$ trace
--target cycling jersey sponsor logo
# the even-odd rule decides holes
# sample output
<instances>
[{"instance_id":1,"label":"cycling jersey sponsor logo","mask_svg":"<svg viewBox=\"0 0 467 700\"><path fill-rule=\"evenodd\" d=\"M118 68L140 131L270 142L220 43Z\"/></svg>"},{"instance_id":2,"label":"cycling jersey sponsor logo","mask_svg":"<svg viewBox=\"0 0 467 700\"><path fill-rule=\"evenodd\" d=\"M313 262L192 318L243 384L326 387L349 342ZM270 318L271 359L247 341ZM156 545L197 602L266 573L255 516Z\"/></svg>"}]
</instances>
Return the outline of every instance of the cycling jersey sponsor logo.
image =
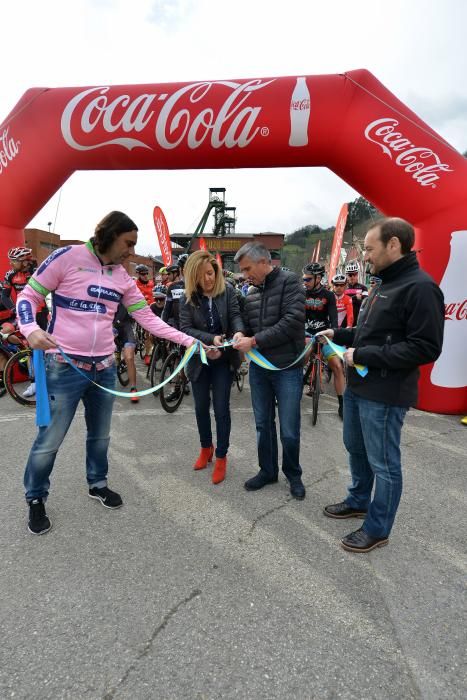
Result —
<instances>
[{"instance_id":1,"label":"cycling jersey sponsor logo","mask_svg":"<svg viewBox=\"0 0 467 700\"><path fill-rule=\"evenodd\" d=\"M113 289L97 286L99 285L91 285L86 289L89 296L109 301L113 301L117 303L121 300L123 295L117 291Z\"/></svg>"},{"instance_id":2,"label":"cycling jersey sponsor logo","mask_svg":"<svg viewBox=\"0 0 467 700\"><path fill-rule=\"evenodd\" d=\"M185 289L174 289L172 290L171 291L170 289L173 300L179 300L183 297Z\"/></svg>"},{"instance_id":3,"label":"cycling jersey sponsor logo","mask_svg":"<svg viewBox=\"0 0 467 700\"><path fill-rule=\"evenodd\" d=\"M325 298L307 298L306 301L306 305L307 309L312 310L321 310L325 307L327 303L327 299Z\"/></svg>"},{"instance_id":4,"label":"cycling jersey sponsor logo","mask_svg":"<svg viewBox=\"0 0 467 700\"><path fill-rule=\"evenodd\" d=\"M54 293L54 304L58 307L70 310L71 311L96 312L104 315L107 311L107 307L102 303L65 297Z\"/></svg>"},{"instance_id":5,"label":"cycling jersey sponsor logo","mask_svg":"<svg viewBox=\"0 0 467 700\"><path fill-rule=\"evenodd\" d=\"M94 273L96 273L100 271L99 269L95 268L78 267L77 270L80 271Z\"/></svg>"},{"instance_id":6,"label":"cycling jersey sponsor logo","mask_svg":"<svg viewBox=\"0 0 467 700\"><path fill-rule=\"evenodd\" d=\"M48 256L45 261L41 264L37 270L36 275L37 276L43 273L53 261L57 258L70 250L72 246L66 246L66 247L58 249Z\"/></svg>"},{"instance_id":7,"label":"cycling jersey sponsor logo","mask_svg":"<svg viewBox=\"0 0 467 700\"><path fill-rule=\"evenodd\" d=\"M18 312L21 324L26 325L34 322L34 315L32 309L31 303L26 300L21 300L18 304Z\"/></svg>"}]
</instances>

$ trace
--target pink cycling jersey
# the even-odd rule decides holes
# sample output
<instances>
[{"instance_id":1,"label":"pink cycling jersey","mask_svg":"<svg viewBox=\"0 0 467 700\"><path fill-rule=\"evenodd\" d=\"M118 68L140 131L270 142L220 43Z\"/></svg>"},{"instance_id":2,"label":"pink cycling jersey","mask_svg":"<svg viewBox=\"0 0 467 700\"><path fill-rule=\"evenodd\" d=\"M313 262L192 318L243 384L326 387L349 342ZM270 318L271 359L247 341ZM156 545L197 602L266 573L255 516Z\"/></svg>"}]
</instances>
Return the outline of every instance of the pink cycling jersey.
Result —
<instances>
[{"instance_id":1,"label":"pink cycling jersey","mask_svg":"<svg viewBox=\"0 0 467 700\"><path fill-rule=\"evenodd\" d=\"M92 242L88 240L87 244L67 246L56 250L40 265L17 298L17 313L21 332L27 337L39 328L35 320L36 309L43 303L45 297L52 291L52 313L47 332L53 335L59 347L69 354L94 357L110 355L115 349L112 325L120 300L135 320L152 334L189 347L195 339L170 326L153 314L133 280L121 265L104 265L95 253Z\"/></svg>"}]
</instances>

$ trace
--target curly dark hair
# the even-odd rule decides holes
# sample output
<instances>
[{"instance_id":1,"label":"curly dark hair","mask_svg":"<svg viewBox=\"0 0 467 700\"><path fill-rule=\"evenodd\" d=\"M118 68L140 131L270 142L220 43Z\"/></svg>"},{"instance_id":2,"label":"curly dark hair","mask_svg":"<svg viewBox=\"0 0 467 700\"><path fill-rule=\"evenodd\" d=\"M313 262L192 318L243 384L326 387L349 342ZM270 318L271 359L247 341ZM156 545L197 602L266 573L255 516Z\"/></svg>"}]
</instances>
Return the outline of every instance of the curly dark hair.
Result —
<instances>
[{"instance_id":1,"label":"curly dark hair","mask_svg":"<svg viewBox=\"0 0 467 700\"><path fill-rule=\"evenodd\" d=\"M139 230L136 225L125 213L118 211L113 211L108 214L97 224L92 241L99 253L106 253L113 243L121 234Z\"/></svg>"}]
</instances>

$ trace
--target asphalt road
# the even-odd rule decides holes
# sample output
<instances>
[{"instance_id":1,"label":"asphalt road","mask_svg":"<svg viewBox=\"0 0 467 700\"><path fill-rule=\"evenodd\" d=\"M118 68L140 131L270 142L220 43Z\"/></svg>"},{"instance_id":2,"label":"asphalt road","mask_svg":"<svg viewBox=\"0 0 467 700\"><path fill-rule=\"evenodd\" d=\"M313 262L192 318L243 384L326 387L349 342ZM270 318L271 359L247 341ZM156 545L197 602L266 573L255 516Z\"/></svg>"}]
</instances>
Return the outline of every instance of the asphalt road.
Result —
<instances>
[{"instance_id":1,"label":"asphalt road","mask_svg":"<svg viewBox=\"0 0 467 700\"><path fill-rule=\"evenodd\" d=\"M191 396L176 414L168 415L151 396L136 405L118 399L113 420L110 484L124 497L124 507L114 513L88 497L84 475L84 420L79 413L57 459L48 510L54 526L46 536L34 537L27 532L21 480L24 466L35 432L33 413L5 397L0 400L0 433L3 498L0 550L0 698L71 699L305 699L462 699L467 697L466 621L467 431L457 418L410 411L403 434L404 495L389 546L365 555L349 554L339 547L339 538L360 525L360 521L335 521L322 516L322 507L343 498L349 475L334 396L323 396L318 426L311 427L310 399L303 399L302 462L308 497L302 503L291 499L284 479L258 493L246 493L242 482L257 471L254 429L248 388L240 395L233 389L233 427L227 481L214 487L210 480L210 469L195 473L191 467L199 449Z\"/></svg>"}]
</instances>

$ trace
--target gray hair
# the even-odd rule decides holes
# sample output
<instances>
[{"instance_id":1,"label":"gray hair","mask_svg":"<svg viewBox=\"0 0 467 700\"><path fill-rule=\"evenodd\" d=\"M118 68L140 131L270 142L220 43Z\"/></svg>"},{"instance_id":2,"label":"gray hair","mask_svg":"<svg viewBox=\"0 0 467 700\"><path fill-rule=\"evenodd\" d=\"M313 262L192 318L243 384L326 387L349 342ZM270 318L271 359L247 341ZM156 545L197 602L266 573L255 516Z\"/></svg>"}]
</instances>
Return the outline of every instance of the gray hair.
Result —
<instances>
[{"instance_id":1,"label":"gray hair","mask_svg":"<svg viewBox=\"0 0 467 700\"><path fill-rule=\"evenodd\" d=\"M234 258L234 262L240 262L242 258L246 256L252 260L252 262L259 262L262 258L269 262L271 261L271 256L269 250L261 243L254 242L250 242L245 244L239 249Z\"/></svg>"}]
</instances>

